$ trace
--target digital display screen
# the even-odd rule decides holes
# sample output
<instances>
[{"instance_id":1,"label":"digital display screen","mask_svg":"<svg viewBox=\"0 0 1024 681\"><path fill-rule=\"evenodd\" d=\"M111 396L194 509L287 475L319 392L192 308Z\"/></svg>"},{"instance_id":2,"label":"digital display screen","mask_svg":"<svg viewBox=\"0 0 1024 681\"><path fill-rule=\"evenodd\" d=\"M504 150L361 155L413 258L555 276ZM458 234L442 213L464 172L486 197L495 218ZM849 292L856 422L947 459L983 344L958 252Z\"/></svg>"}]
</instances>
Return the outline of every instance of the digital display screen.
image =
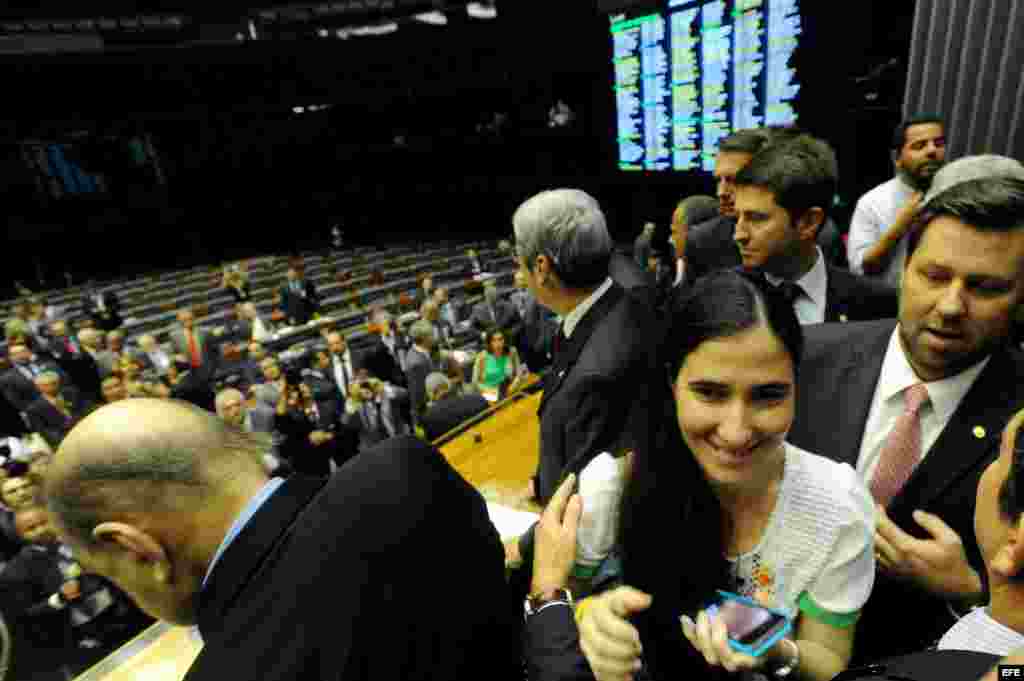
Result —
<instances>
[{"instance_id":1,"label":"digital display screen","mask_svg":"<svg viewBox=\"0 0 1024 681\"><path fill-rule=\"evenodd\" d=\"M793 125L798 118L793 103L801 87L790 61L804 29L798 0L668 0L663 11L635 11L611 16L618 167L625 171L712 171L719 141L735 130L772 125Z\"/></svg>"}]
</instances>

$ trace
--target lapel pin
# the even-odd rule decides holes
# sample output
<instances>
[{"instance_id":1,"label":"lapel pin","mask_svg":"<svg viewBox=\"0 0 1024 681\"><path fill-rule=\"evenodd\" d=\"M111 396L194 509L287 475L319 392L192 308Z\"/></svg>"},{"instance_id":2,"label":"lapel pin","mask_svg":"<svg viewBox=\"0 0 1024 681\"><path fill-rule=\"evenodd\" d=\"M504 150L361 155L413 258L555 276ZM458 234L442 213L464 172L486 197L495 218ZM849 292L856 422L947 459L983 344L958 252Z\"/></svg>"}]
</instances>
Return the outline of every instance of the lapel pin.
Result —
<instances>
[{"instance_id":1,"label":"lapel pin","mask_svg":"<svg viewBox=\"0 0 1024 681\"><path fill-rule=\"evenodd\" d=\"M974 436L978 439L983 439L986 435L986 430L981 426L975 426L973 429Z\"/></svg>"},{"instance_id":2,"label":"lapel pin","mask_svg":"<svg viewBox=\"0 0 1024 681\"><path fill-rule=\"evenodd\" d=\"M840 314L839 317L839 322L844 323L848 322L848 316L844 314Z\"/></svg>"}]
</instances>

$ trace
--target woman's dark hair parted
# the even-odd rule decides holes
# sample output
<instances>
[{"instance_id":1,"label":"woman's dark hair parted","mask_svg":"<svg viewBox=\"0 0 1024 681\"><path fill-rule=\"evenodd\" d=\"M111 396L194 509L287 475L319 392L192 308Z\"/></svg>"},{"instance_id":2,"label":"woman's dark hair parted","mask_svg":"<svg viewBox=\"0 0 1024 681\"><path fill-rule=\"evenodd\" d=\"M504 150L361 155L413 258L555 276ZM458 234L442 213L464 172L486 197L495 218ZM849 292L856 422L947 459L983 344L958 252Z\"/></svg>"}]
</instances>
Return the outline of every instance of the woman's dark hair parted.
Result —
<instances>
[{"instance_id":1,"label":"woman's dark hair parted","mask_svg":"<svg viewBox=\"0 0 1024 681\"><path fill-rule=\"evenodd\" d=\"M739 271L727 270L710 274L669 301L666 333L659 349L659 361L666 371L664 379L651 386L650 425L637 439L631 476L622 499L619 533L625 583L655 596L652 608L638 616L636 623L645 644L645 656L655 668L662 666L657 659L670 660L665 668L679 668L691 657L694 670L708 670L679 632L678 616L702 608L716 589L730 588L731 579L723 539L723 512L718 499L680 431L672 386L687 357L706 341L733 336L765 324L772 331L792 358L795 373L803 348L803 333L792 307L762 278ZM679 554L692 556L681 572L678 563L665 559L665 542L678 542L695 550ZM652 531L669 526L678 529L678 535L654 539Z\"/></svg>"}]
</instances>

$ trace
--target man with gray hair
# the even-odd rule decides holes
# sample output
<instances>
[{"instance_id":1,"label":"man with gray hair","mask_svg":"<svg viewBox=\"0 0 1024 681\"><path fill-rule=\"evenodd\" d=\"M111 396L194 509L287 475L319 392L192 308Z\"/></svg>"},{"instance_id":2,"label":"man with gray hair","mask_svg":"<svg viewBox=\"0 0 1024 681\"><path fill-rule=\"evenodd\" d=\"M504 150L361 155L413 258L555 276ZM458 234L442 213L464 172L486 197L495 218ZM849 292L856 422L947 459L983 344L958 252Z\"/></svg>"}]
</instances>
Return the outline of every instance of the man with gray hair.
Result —
<instances>
[{"instance_id":1,"label":"man with gray hair","mask_svg":"<svg viewBox=\"0 0 1024 681\"><path fill-rule=\"evenodd\" d=\"M970 180L1000 177L1024 179L1024 165L1015 159L1003 156L990 154L963 157L944 166L934 175L929 189L921 204L926 206L939 194L953 186Z\"/></svg>"},{"instance_id":2,"label":"man with gray hair","mask_svg":"<svg viewBox=\"0 0 1024 681\"><path fill-rule=\"evenodd\" d=\"M427 441L433 441L489 408L488 402L478 393L460 395L453 391L451 383L443 373L435 372L428 375L425 380L425 387L429 402L429 406L423 416L422 425Z\"/></svg>"},{"instance_id":3,"label":"man with gray hair","mask_svg":"<svg viewBox=\"0 0 1024 681\"><path fill-rule=\"evenodd\" d=\"M189 681L219 681L229 669L233 678L271 681L442 679L456 681L522 678L517 633L522 617L507 599L501 546L482 497L451 468L438 451L408 435L380 444L372 457L357 457L332 477L268 478L261 460L267 444L201 409L178 401L140 398L109 405L93 413L68 435L46 476L45 497L56 535L72 549L83 571L113 580L148 614L180 626L196 625L205 645L185 677ZM474 597L453 599L447 589L423 588L451 578L450 560L421 561L425 555L458 557L460 586Z\"/></svg>"},{"instance_id":4,"label":"man with gray hair","mask_svg":"<svg viewBox=\"0 0 1024 681\"><path fill-rule=\"evenodd\" d=\"M248 433L256 433L263 434L268 437L271 447L262 457L267 473L272 475L282 467L282 461L276 456L282 437L274 431L274 411L264 405L258 403L251 407L248 406L243 395L239 390L232 388L227 388L218 393L215 399L216 412L225 422L237 427Z\"/></svg>"},{"instance_id":5,"label":"man with gray hair","mask_svg":"<svg viewBox=\"0 0 1024 681\"><path fill-rule=\"evenodd\" d=\"M608 275L613 246L604 215L597 201L581 190L561 189L539 193L522 204L513 215L519 270L539 303L561 316L561 326L554 344L553 365L546 379L539 412L541 426L539 463L533 483L533 495L543 504L548 501L562 478L569 473L579 473L595 456L631 439L627 437L635 419L643 416L648 380L655 380L651 359L658 338L651 308L631 296Z\"/></svg>"},{"instance_id":6,"label":"man with gray hair","mask_svg":"<svg viewBox=\"0 0 1024 681\"><path fill-rule=\"evenodd\" d=\"M433 326L427 320L419 319L410 326L409 334L412 344L405 356L405 371L414 419L418 423L427 405L427 396L425 382L427 375L433 372L441 370L440 358L435 352L436 343Z\"/></svg>"}]
</instances>

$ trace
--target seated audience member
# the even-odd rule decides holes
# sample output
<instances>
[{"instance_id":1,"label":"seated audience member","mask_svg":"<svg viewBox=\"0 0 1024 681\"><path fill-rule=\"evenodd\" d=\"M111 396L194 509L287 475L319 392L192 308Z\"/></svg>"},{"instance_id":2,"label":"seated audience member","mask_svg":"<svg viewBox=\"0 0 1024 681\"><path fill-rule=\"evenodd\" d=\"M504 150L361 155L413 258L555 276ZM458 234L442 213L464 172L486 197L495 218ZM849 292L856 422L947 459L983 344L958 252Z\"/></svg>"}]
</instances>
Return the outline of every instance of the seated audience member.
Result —
<instances>
[{"instance_id":1,"label":"seated audience member","mask_svg":"<svg viewBox=\"0 0 1024 681\"><path fill-rule=\"evenodd\" d=\"M120 313L120 302L116 294L112 291L101 292L97 289L94 280L86 284L86 289L81 301L82 312L93 321L95 328L110 331L120 327L123 322Z\"/></svg>"},{"instance_id":2,"label":"seated audience member","mask_svg":"<svg viewBox=\"0 0 1024 681\"><path fill-rule=\"evenodd\" d=\"M320 305L320 299L315 286L312 282L305 279L304 268L300 265L291 265L287 271L287 281L280 289L281 306L288 324L293 327L308 323L319 311Z\"/></svg>"},{"instance_id":3,"label":"seated audience member","mask_svg":"<svg viewBox=\"0 0 1024 681\"><path fill-rule=\"evenodd\" d=\"M358 458L330 480L269 479L257 460L265 445L209 414L164 400L134 400L99 412L73 432L47 477L47 496L58 537L72 548L84 568L119 581L152 615L178 625L197 625L205 646L187 674L191 681L222 679L226 669L239 678L278 681L304 679L442 679L446 681L511 681L522 673L516 640L522 617L506 597L499 542L482 498L450 468L438 451L408 436L380 445L372 458ZM424 584L440 584L451 569L428 561L411 573L408 568L425 555L458 556L462 582L475 598L454 601ZM282 648L281 631L301 632Z\"/></svg>"},{"instance_id":4,"label":"seated audience member","mask_svg":"<svg viewBox=\"0 0 1024 681\"><path fill-rule=\"evenodd\" d=\"M485 334L484 349L478 354L474 363L473 381L481 395L492 401L496 400L513 391L521 376L519 359L517 349L507 346L504 332L499 328L493 328Z\"/></svg>"},{"instance_id":5,"label":"seated audience member","mask_svg":"<svg viewBox=\"0 0 1024 681\"><path fill-rule=\"evenodd\" d=\"M435 372L428 375L425 380L425 389L428 399L428 406L422 417L421 422L427 441L433 441L477 415L487 410L489 405L486 399L478 393L463 395L454 392L451 381L442 373Z\"/></svg>"},{"instance_id":6,"label":"seated audience member","mask_svg":"<svg viewBox=\"0 0 1024 681\"><path fill-rule=\"evenodd\" d=\"M207 331L195 326L195 311L191 308L185 308L178 311L177 316L178 326L169 331L169 337L176 353L175 361L184 362L194 369L202 366L211 361L209 356L212 339Z\"/></svg>"},{"instance_id":7,"label":"seated audience member","mask_svg":"<svg viewBox=\"0 0 1024 681\"><path fill-rule=\"evenodd\" d=\"M157 380L155 375L147 375L144 371L141 363L138 358L130 353L125 353L122 357L117 368L120 374L124 388L128 397L168 397L171 391L167 386Z\"/></svg>"},{"instance_id":8,"label":"seated audience member","mask_svg":"<svg viewBox=\"0 0 1024 681\"><path fill-rule=\"evenodd\" d=\"M349 387L342 424L347 428L358 433L358 451L363 452L385 440L397 436L410 434L411 430L403 413L402 402L408 399L408 392L404 389L373 378L355 381Z\"/></svg>"},{"instance_id":9,"label":"seated audience member","mask_svg":"<svg viewBox=\"0 0 1024 681\"><path fill-rule=\"evenodd\" d=\"M511 329L518 326L519 322L514 306L508 302L499 300L497 288L489 281L484 288L484 300L474 306L471 317L473 326L478 332L483 332L491 328Z\"/></svg>"},{"instance_id":10,"label":"seated audience member","mask_svg":"<svg viewBox=\"0 0 1024 681\"><path fill-rule=\"evenodd\" d=\"M453 329L459 324L459 311L457 303L449 299L449 293L447 287L439 287L434 290L433 301L438 307L440 319Z\"/></svg>"},{"instance_id":11,"label":"seated audience member","mask_svg":"<svg viewBox=\"0 0 1024 681\"><path fill-rule=\"evenodd\" d=\"M241 305L240 310L240 316L249 323L251 331L250 337L247 340L258 342L262 342L270 338L272 331L272 325L259 314L255 305L251 302L246 302Z\"/></svg>"},{"instance_id":12,"label":"seated audience member","mask_svg":"<svg viewBox=\"0 0 1024 681\"><path fill-rule=\"evenodd\" d=\"M242 393L235 388L227 388L218 393L215 399L216 412L224 421L249 433L260 433L268 437L270 446L261 458L268 475L282 475L287 467L276 454L282 439L275 431L275 411L260 404L248 406Z\"/></svg>"},{"instance_id":13,"label":"seated audience member","mask_svg":"<svg viewBox=\"0 0 1024 681\"><path fill-rule=\"evenodd\" d=\"M816 325L806 329L807 340L797 393L811 398L798 401L789 442L855 467L879 505L876 548L879 553L879 573L873 595L862 613L855 659L857 664L919 651L933 644L956 621L951 609L976 604L982 597L981 560L974 528L974 511L979 476L998 448L998 434L1024 399L1024 360L1008 345L1013 321L1024 303L1024 181L998 178L962 182L937 195L920 214L908 244L906 269L902 280L898 321ZM914 627L891 627L892 612L915 612Z\"/></svg>"},{"instance_id":14,"label":"seated audience member","mask_svg":"<svg viewBox=\"0 0 1024 681\"><path fill-rule=\"evenodd\" d=\"M129 396L128 395L121 377L116 375L112 375L103 379L101 386L101 395L104 403L110 403L125 399Z\"/></svg>"},{"instance_id":15,"label":"seated audience member","mask_svg":"<svg viewBox=\"0 0 1024 681\"><path fill-rule=\"evenodd\" d=\"M895 170L895 177L871 190L859 199L853 214L847 241L848 262L853 273L877 278L897 288L905 271L908 237L924 194L929 188L933 178L945 163L945 135L943 122L937 116L924 115L912 117L900 123L894 130L891 147L891 157Z\"/></svg>"},{"instance_id":16,"label":"seated audience member","mask_svg":"<svg viewBox=\"0 0 1024 681\"><path fill-rule=\"evenodd\" d=\"M760 152L736 175L734 183L734 202L737 219L734 234L744 268L760 272L790 300L802 324L855 320L868 320L895 317L897 313L897 293L895 288L857 276L828 264L817 242L817 237L835 197L838 184L838 164L833 150L824 142L808 135L801 135L773 145Z\"/></svg>"},{"instance_id":17,"label":"seated audience member","mask_svg":"<svg viewBox=\"0 0 1024 681\"><path fill-rule=\"evenodd\" d=\"M751 670L825 681L842 671L850 661L859 611L871 593L875 573L873 501L852 468L800 449L785 442L797 398L796 381L802 350L802 331L791 305L759 280L731 270L709 275L672 303L668 332L659 353L672 384L651 384L660 394L651 434L638 440L622 507L621 529L622 587L585 600L579 611L580 646L598 679L636 672L640 661L653 679L713 678L718 668L731 672ZM793 631L758 658L739 653L728 644L723 621L704 608L718 589L734 592L791 615L796 622ZM545 663L545 643L573 635L567 607L540 608L546 602L557 602L565 583L545 582L552 576L543 568L535 574L527 624L529 641L540 647L525 651L534 664L565 663L571 651ZM663 536L672 536L686 528L688 559L680 564L665 560ZM575 559L575 537L562 553L562 580ZM564 507L572 481L563 486L558 505ZM538 528L539 543L548 538L546 523ZM552 609L546 621L529 622Z\"/></svg>"},{"instance_id":18,"label":"seated audience member","mask_svg":"<svg viewBox=\"0 0 1024 681\"><path fill-rule=\"evenodd\" d=\"M427 406L427 399L425 385L426 375L441 369L441 355L435 351L436 345L433 326L428 322L422 319L415 322L410 326L409 335L412 341L412 345L406 355L405 373L414 417L418 420Z\"/></svg>"},{"instance_id":19,"label":"seated audience member","mask_svg":"<svg viewBox=\"0 0 1024 681\"><path fill-rule=\"evenodd\" d=\"M436 346L451 350L454 338L454 329L445 321L441 319L439 309L436 303L432 299L422 305L420 311L421 320L429 324L432 330Z\"/></svg>"},{"instance_id":20,"label":"seated audience member","mask_svg":"<svg viewBox=\"0 0 1024 681\"><path fill-rule=\"evenodd\" d=\"M158 345L156 339L151 335L146 334L139 337L138 342L143 355L139 358L142 359L145 367L153 370L158 375L163 375L167 373L173 361L172 357Z\"/></svg>"},{"instance_id":21,"label":"seated audience member","mask_svg":"<svg viewBox=\"0 0 1024 681\"><path fill-rule=\"evenodd\" d=\"M977 608L961 618L939 641L938 649L954 649L975 651L1005 656L1024 645L1024 438L1020 437L1024 414L1024 410L1017 412L1003 432L998 458L987 466L979 481L974 521L978 543L984 562L983 580L990 600L986 606Z\"/></svg>"},{"instance_id":22,"label":"seated audience member","mask_svg":"<svg viewBox=\"0 0 1024 681\"><path fill-rule=\"evenodd\" d=\"M352 455L352 451L343 451L334 440L340 423L340 414L337 400L316 400L310 387L304 383L293 385L286 383L275 408L274 429L284 437L278 452L297 473L321 477L329 475L331 459L340 467Z\"/></svg>"},{"instance_id":23,"label":"seated audience member","mask_svg":"<svg viewBox=\"0 0 1024 681\"><path fill-rule=\"evenodd\" d=\"M41 434L48 445L56 450L63 438L73 427L91 408L91 404L84 400L80 393L73 386L62 386L60 374L50 371L45 371L36 376L35 383L41 397L30 405L26 411L31 429Z\"/></svg>"},{"instance_id":24,"label":"seated audience member","mask_svg":"<svg viewBox=\"0 0 1024 681\"><path fill-rule=\"evenodd\" d=\"M37 376L45 371L54 371L56 367L37 358L25 344L15 344L8 347L8 356L11 362L11 368L0 375L0 392L7 401L19 412L24 413L40 396L35 380Z\"/></svg>"},{"instance_id":25,"label":"seated audience member","mask_svg":"<svg viewBox=\"0 0 1024 681\"><path fill-rule=\"evenodd\" d=\"M248 276L239 269L236 264L225 268L222 276L221 288L230 294L236 303L243 303L251 300L251 289Z\"/></svg>"}]
</instances>

